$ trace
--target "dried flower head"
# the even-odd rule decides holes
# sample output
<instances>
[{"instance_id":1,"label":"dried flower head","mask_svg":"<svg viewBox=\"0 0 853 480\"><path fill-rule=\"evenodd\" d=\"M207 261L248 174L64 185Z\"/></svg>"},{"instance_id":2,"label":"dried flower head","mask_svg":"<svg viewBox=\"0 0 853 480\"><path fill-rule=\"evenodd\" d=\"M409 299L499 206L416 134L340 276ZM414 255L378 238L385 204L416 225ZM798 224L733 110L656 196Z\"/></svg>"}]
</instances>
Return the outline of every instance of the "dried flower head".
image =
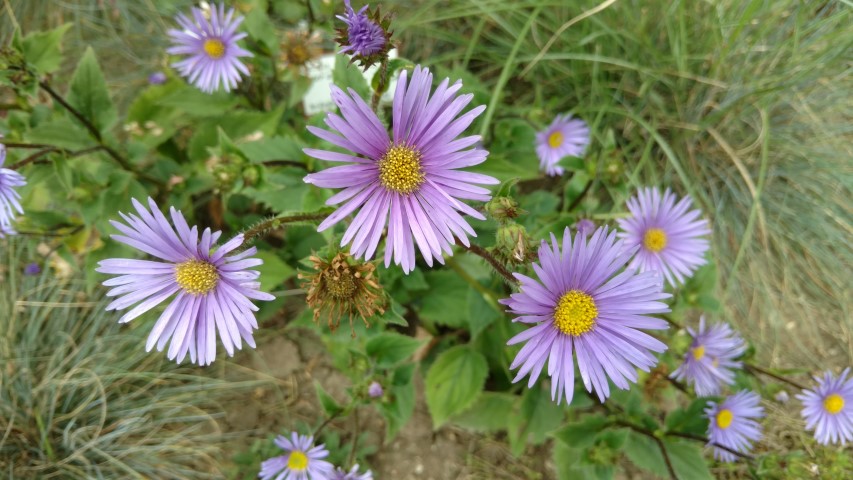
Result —
<instances>
[{"instance_id":1,"label":"dried flower head","mask_svg":"<svg viewBox=\"0 0 853 480\"><path fill-rule=\"evenodd\" d=\"M305 280L302 285L308 292L307 303L314 311L314 322L318 321L321 315L326 315L329 328L334 331L340 324L340 319L346 315L349 319L353 337L354 338L353 319L357 314L369 328L368 318L383 313L381 287L374 277L375 265L358 261L345 252L339 252L331 260L327 261L316 256L310 257L316 273L310 274L300 273L299 278Z\"/></svg>"},{"instance_id":2,"label":"dried flower head","mask_svg":"<svg viewBox=\"0 0 853 480\"><path fill-rule=\"evenodd\" d=\"M310 62L318 58L323 52L321 46L322 39L319 31L310 32L304 28L298 28L286 32L280 44L280 59L284 67L300 71L306 67Z\"/></svg>"}]
</instances>

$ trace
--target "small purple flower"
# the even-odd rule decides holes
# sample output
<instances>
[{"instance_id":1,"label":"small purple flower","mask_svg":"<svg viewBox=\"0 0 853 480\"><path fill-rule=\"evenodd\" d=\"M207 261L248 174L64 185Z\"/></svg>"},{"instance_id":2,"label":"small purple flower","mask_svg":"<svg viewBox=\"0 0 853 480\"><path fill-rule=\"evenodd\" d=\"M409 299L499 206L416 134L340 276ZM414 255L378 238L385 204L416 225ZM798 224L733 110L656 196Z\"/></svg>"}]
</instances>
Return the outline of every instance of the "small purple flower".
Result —
<instances>
[{"instance_id":1,"label":"small purple flower","mask_svg":"<svg viewBox=\"0 0 853 480\"><path fill-rule=\"evenodd\" d=\"M579 234L587 235L591 233L595 230L596 226L592 220L588 219L581 219L576 222L575 228Z\"/></svg>"},{"instance_id":2,"label":"small purple flower","mask_svg":"<svg viewBox=\"0 0 853 480\"><path fill-rule=\"evenodd\" d=\"M152 85L160 85L166 82L167 78L166 73L159 71L153 73L149 75L148 79L148 83Z\"/></svg>"},{"instance_id":3,"label":"small purple flower","mask_svg":"<svg viewBox=\"0 0 853 480\"><path fill-rule=\"evenodd\" d=\"M489 201L490 191L473 184L498 184L496 179L487 175L457 170L485 162L488 152L481 149L466 149L479 140L479 135L457 138L486 107L480 106L453 120L474 97L470 94L455 96L462 84L458 81L451 86L446 78L431 97L432 74L426 69L416 66L409 82L406 70L401 73L395 92L392 111L393 129L391 138L377 116L352 89L348 94L332 85L332 98L341 111L342 116L332 113L327 114L326 123L333 131L308 126L309 132L354 154L307 148L303 152L314 158L347 164L307 175L303 181L320 187L344 189L326 201L328 205L345 203L319 225L318 231L326 230L360 208L342 238L341 247L351 242L350 251L355 258L372 259L387 223L387 236L385 244L385 265L400 264L406 274L415 268L415 244L430 267L435 260L444 264L443 254L451 255L456 236L463 245L470 245L466 234L477 236L460 212L484 221L483 215L458 199Z\"/></svg>"},{"instance_id":4,"label":"small purple flower","mask_svg":"<svg viewBox=\"0 0 853 480\"><path fill-rule=\"evenodd\" d=\"M709 420L708 434L709 440L709 446L714 446L714 456L716 459L726 462L732 462L738 459L736 455L724 449L715 446L714 444L720 445L742 453L747 453L751 450L753 442L758 441L762 436L762 426L754 419L764 417L764 410L760 403L761 398L757 393L744 390L734 395L728 397L721 403L710 401L705 411L706 416Z\"/></svg>"},{"instance_id":5,"label":"small purple flower","mask_svg":"<svg viewBox=\"0 0 853 480\"><path fill-rule=\"evenodd\" d=\"M572 118L570 114L557 116L548 128L537 133L535 144L537 154L540 160L540 170L551 176L558 176L564 174L564 169L556 164L563 158L568 156L581 157L590 141L590 132L586 123L582 120Z\"/></svg>"},{"instance_id":6,"label":"small purple flower","mask_svg":"<svg viewBox=\"0 0 853 480\"><path fill-rule=\"evenodd\" d=\"M367 470L364 474L359 474L359 465L355 464L349 472L346 472L342 467L337 467L336 469L329 478L329 480L373 480L373 476L371 471Z\"/></svg>"},{"instance_id":7,"label":"small purple flower","mask_svg":"<svg viewBox=\"0 0 853 480\"><path fill-rule=\"evenodd\" d=\"M695 393L700 397L705 396L718 395L723 384L730 385L734 383L734 374L733 369L740 369L743 363L735 360L745 352L746 345L743 339L727 324L723 323L714 325L706 328L704 316L701 316L698 332L690 328L686 329L694 339L684 358L684 362L673 374L674 379L685 380L694 384Z\"/></svg>"},{"instance_id":8,"label":"small purple flower","mask_svg":"<svg viewBox=\"0 0 853 480\"><path fill-rule=\"evenodd\" d=\"M826 372L822 378L814 377L818 385L813 390L806 390L795 396L803 403L804 407L801 413L806 422L806 429L815 431L815 439L821 444L839 443L844 445L849 441L853 441L853 379L847 379L851 368L847 368L837 377L833 376L830 372Z\"/></svg>"},{"instance_id":9,"label":"small purple flower","mask_svg":"<svg viewBox=\"0 0 853 480\"><path fill-rule=\"evenodd\" d=\"M202 10L194 7L192 11L194 22L182 13L175 18L184 30L170 29L168 33L174 44L166 52L176 55L184 55L188 57L172 65L189 81L204 92L210 93L221 87L228 91L236 87L241 78L241 74L249 75L247 67L240 61L240 57L252 57L251 53L241 48L236 42L245 37L246 33L236 33L237 28L243 20L243 16L234 17L235 10L231 7L226 14L224 3L210 8L210 20L206 19Z\"/></svg>"},{"instance_id":10,"label":"small purple flower","mask_svg":"<svg viewBox=\"0 0 853 480\"><path fill-rule=\"evenodd\" d=\"M540 281L518 273L513 274L521 283L520 292L500 302L510 307L510 313L520 315L512 321L535 325L509 340L508 345L526 342L509 368L520 368L514 382L530 374L528 388L533 386L547 362L547 373L551 380L551 395L559 404L564 393L569 404L572 400L574 387L574 357L587 392L594 390L602 402L610 395L609 379L620 389L629 389L629 382L637 382L636 366L647 371L659 361L652 352L663 352L667 346L639 329L659 330L667 328L667 322L647 315L670 311L667 305L659 301L671 296L663 291L660 277L651 272L640 273L623 269L633 252L624 249L615 232L602 226L590 235L576 234L573 239L569 229L565 229L562 241L562 253L555 236L551 233L551 246L543 241L539 249L539 262L532 265Z\"/></svg>"},{"instance_id":11,"label":"small purple flower","mask_svg":"<svg viewBox=\"0 0 853 480\"><path fill-rule=\"evenodd\" d=\"M149 210L134 198L133 203L139 215L118 213L128 225L115 221L109 221L123 235L111 235L113 239L163 260L108 259L99 262L98 272L117 276L104 282L104 286L113 287L106 295L119 297L107 306L107 310L122 310L139 303L119 319L120 324L129 322L176 294L154 325L146 344L146 352L156 345L161 352L171 337L168 358L181 363L189 351L192 362L207 366L215 360L217 332L229 356L242 347L241 338L255 348L252 332L258 325L253 312L258 309L249 299L272 301L273 296L258 290L258 272L248 269L263 263L261 259L251 258L257 251L254 247L233 255L226 255L243 245L243 235L238 235L214 251L215 244L221 233L205 229L199 242L198 227L190 229L182 213L171 207L170 212L176 231L149 197Z\"/></svg>"},{"instance_id":12,"label":"small purple flower","mask_svg":"<svg viewBox=\"0 0 853 480\"><path fill-rule=\"evenodd\" d=\"M350 0L345 0L346 12L346 16L339 15L336 17L346 23L348 27L347 31L348 45L341 49L339 53L350 53L354 55L369 56L379 52L385 47L386 39L385 33L381 27L369 19L365 12L369 6L363 6L357 13L353 10Z\"/></svg>"},{"instance_id":13,"label":"small purple flower","mask_svg":"<svg viewBox=\"0 0 853 480\"><path fill-rule=\"evenodd\" d=\"M5 145L0 144L0 239L7 235L15 235L16 233L12 225L15 220L16 212L23 215L24 211L20 203L21 195L15 190L19 187L26 185L26 181L24 177L16 171L9 169L3 167L6 157L6 150Z\"/></svg>"},{"instance_id":14,"label":"small purple flower","mask_svg":"<svg viewBox=\"0 0 853 480\"><path fill-rule=\"evenodd\" d=\"M691 210L691 201L688 196L677 202L677 197L667 189L662 196L659 190L651 188L643 188L626 204L633 217L616 220L623 231L618 235L625 240L626 248L640 247L630 266L645 271L656 271L665 277L668 283L673 286L683 283L699 266L706 263L704 256L709 247L709 242L704 236L711 232L707 221L701 218L700 210Z\"/></svg>"},{"instance_id":15,"label":"small purple flower","mask_svg":"<svg viewBox=\"0 0 853 480\"><path fill-rule=\"evenodd\" d=\"M305 436L292 432L290 439L279 434L273 442L287 454L268 459L262 462L260 472L258 476L261 480L283 479L296 480L328 480L333 473L334 466L324 459L330 454L323 444L313 447L313 437Z\"/></svg>"},{"instance_id":16,"label":"small purple flower","mask_svg":"<svg viewBox=\"0 0 853 480\"><path fill-rule=\"evenodd\" d=\"M33 262L26 265L24 269L24 274L26 275L33 276L37 275L41 273L41 269L38 263Z\"/></svg>"},{"instance_id":17,"label":"small purple flower","mask_svg":"<svg viewBox=\"0 0 853 480\"><path fill-rule=\"evenodd\" d=\"M384 392L382 386L378 382L374 381L368 387L368 395L372 398L378 398L382 396Z\"/></svg>"}]
</instances>

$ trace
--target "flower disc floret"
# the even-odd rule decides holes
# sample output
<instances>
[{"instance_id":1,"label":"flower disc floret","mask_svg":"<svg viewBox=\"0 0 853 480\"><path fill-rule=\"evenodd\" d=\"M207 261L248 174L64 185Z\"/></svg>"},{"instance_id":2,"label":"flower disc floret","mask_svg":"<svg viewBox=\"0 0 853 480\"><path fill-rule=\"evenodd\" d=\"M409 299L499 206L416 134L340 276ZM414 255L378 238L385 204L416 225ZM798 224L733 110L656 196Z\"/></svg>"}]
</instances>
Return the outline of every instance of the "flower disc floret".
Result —
<instances>
[{"instance_id":1,"label":"flower disc floret","mask_svg":"<svg viewBox=\"0 0 853 480\"><path fill-rule=\"evenodd\" d=\"M423 168L421 164L421 153L415 149L405 145L393 145L388 150L377 162L380 182L386 189L404 194L409 194L417 190L424 182L425 178Z\"/></svg>"},{"instance_id":2,"label":"flower disc floret","mask_svg":"<svg viewBox=\"0 0 853 480\"><path fill-rule=\"evenodd\" d=\"M558 329L567 335L579 336L591 330L595 324L595 319L599 313L592 297L578 290L573 290L568 292L560 298L554 313L554 322Z\"/></svg>"}]
</instances>

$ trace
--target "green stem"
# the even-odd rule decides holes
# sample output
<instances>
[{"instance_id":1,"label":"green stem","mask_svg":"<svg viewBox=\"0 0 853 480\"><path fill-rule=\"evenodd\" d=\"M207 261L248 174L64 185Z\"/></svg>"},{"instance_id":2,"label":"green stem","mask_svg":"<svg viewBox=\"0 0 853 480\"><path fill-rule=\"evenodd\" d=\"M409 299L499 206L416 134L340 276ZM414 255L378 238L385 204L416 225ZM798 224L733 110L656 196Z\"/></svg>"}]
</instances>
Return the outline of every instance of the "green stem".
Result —
<instances>
[{"instance_id":1,"label":"green stem","mask_svg":"<svg viewBox=\"0 0 853 480\"><path fill-rule=\"evenodd\" d=\"M265 221L258 224L243 233L244 237L243 245L247 245L256 237L268 231L277 229L289 223L304 221L315 221L322 220L328 216L328 212L321 212L317 213L305 213L276 217Z\"/></svg>"},{"instance_id":2,"label":"green stem","mask_svg":"<svg viewBox=\"0 0 853 480\"><path fill-rule=\"evenodd\" d=\"M385 90L386 86L388 70L388 59L387 54L382 60L380 68L380 74L379 83L376 90L374 92L371 101L371 107L374 112L378 114L377 110L378 108L379 102Z\"/></svg>"}]
</instances>

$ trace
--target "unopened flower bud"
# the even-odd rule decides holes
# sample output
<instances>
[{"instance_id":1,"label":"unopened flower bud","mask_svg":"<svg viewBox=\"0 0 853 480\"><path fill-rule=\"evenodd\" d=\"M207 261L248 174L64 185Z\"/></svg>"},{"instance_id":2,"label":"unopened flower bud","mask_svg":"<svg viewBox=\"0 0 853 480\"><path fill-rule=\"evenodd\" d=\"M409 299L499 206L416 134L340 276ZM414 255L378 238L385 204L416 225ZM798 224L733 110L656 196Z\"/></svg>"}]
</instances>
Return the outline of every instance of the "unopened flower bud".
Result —
<instances>
[{"instance_id":1,"label":"unopened flower bud","mask_svg":"<svg viewBox=\"0 0 853 480\"><path fill-rule=\"evenodd\" d=\"M372 398L378 398L382 396L384 392L382 386L378 382L374 381L369 385L368 390L368 395Z\"/></svg>"},{"instance_id":2,"label":"unopened flower bud","mask_svg":"<svg viewBox=\"0 0 853 480\"><path fill-rule=\"evenodd\" d=\"M514 219L524 212L519 207L518 203L512 197L496 197L487 202L485 207L486 211L491 217L500 222L504 222L510 219Z\"/></svg>"},{"instance_id":3,"label":"unopened flower bud","mask_svg":"<svg viewBox=\"0 0 853 480\"><path fill-rule=\"evenodd\" d=\"M526 263L535 254L531 240L526 230L523 226L510 221L509 223L498 228L496 235L495 255L506 264L521 264Z\"/></svg>"}]
</instances>

